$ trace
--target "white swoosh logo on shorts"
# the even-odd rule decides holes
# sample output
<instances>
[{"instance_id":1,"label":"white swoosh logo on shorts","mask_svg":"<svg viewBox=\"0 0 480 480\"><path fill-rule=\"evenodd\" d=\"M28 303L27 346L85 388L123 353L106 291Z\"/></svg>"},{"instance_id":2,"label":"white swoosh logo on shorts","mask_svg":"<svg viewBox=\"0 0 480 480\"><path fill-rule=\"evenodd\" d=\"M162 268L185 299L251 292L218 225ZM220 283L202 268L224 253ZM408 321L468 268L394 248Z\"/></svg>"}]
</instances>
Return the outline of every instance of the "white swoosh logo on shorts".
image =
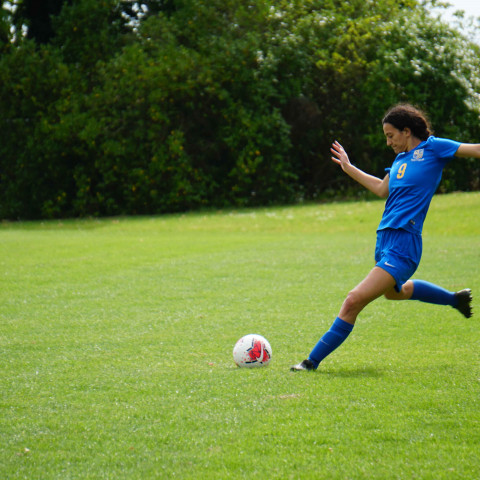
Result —
<instances>
[{"instance_id":1,"label":"white swoosh logo on shorts","mask_svg":"<svg viewBox=\"0 0 480 480\"><path fill-rule=\"evenodd\" d=\"M394 265L390 264L387 262L385 262L384 265L387 266L394 268L396 268Z\"/></svg>"}]
</instances>

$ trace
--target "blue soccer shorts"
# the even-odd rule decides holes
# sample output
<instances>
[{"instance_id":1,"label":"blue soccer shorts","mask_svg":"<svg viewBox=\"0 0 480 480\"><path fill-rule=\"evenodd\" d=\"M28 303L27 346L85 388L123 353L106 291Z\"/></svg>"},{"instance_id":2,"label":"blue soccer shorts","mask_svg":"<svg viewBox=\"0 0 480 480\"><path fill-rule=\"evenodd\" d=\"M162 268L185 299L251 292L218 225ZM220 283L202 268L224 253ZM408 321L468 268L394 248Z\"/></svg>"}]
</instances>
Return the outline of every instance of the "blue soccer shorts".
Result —
<instances>
[{"instance_id":1,"label":"blue soccer shorts","mask_svg":"<svg viewBox=\"0 0 480 480\"><path fill-rule=\"evenodd\" d=\"M421 235L412 233L402 229L389 229L391 228L377 231L377 240L375 252L375 256L376 266L381 268L391 274L396 282L395 289L398 293L404 284L415 272L419 264L422 253L422 239Z\"/></svg>"}]
</instances>

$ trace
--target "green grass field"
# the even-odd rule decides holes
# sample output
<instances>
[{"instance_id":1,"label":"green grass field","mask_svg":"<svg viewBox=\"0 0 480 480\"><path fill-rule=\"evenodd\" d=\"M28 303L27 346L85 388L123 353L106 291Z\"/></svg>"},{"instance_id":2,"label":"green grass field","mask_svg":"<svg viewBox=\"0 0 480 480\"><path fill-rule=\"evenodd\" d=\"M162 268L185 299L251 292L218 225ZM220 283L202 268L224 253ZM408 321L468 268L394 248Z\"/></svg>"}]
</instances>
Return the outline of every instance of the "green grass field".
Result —
<instances>
[{"instance_id":1,"label":"green grass field","mask_svg":"<svg viewBox=\"0 0 480 480\"><path fill-rule=\"evenodd\" d=\"M383 201L373 201L144 218L126 218L36 223L3 223L0 227L0 367L0 479L231 479L246 478L283 479L480 479L480 331L477 317L467 320L454 309L413 302L390 302L380 298L363 311L350 338L314 372L290 373L289 366L303 359L333 321L347 292L372 268L375 231L383 209ZM472 287L476 312L480 293L480 193L435 196L425 225L423 259L416 276L454 290ZM237 339L248 333L261 333L272 343L273 361L264 369L240 369L233 364L232 349Z\"/></svg>"}]
</instances>

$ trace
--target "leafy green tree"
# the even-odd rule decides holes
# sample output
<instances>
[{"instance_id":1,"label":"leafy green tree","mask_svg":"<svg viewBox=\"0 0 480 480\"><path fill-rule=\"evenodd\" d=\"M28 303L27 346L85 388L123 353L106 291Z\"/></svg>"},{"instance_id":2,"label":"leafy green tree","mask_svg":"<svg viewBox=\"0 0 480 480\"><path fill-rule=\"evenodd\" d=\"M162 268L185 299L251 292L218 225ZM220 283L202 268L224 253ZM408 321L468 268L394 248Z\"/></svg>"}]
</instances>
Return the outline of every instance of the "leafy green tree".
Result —
<instances>
[{"instance_id":1,"label":"leafy green tree","mask_svg":"<svg viewBox=\"0 0 480 480\"><path fill-rule=\"evenodd\" d=\"M114 22L120 15L115 2L82 0L71 5L66 4L60 13L52 22L54 35L50 37L50 43L39 46L36 41L25 38L18 38L16 47L7 54L0 57L0 101L3 116L0 120L0 146L1 158L0 179L5 199L0 206L0 214L10 218L25 216L29 218L50 217L92 213L85 210L77 212L72 202L77 195L76 168L92 154L78 138L78 133L85 121L85 99L95 84L99 82L97 72L100 65L120 49L124 32L121 21Z\"/></svg>"},{"instance_id":2,"label":"leafy green tree","mask_svg":"<svg viewBox=\"0 0 480 480\"><path fill-rule=\"evenodd\" d=\"M41 1L35 0L18 0L15 4L15 8L13 16L13 23L17 28L17 32L21 32L24 25L27 29L26 38L35 40L37 44L44 44L49 42L54 35L52 23L52 18L59 14L64 4L71 0L45 0Z\"/></svg>"},{"instance_id":3,"label":"leafy green tree","mask_svg":"<svg viewBox=\"0 0 480 480\"><path fill-rule=\"evenodd\" d=\"M424 7L415 0L341 1L335 0L148 0L133 3L121 0L80 0L64 3L49 19L51 30L48 37L7 39L0 53L0 214L2 218L32 218L77 215L104 215L170 212L205 207L261 205L338 195L356 195L359 191L329 159L329 147L334 138L342 142L355 162L371 172L382 176L393 155L386 147L380 123L384 111L399 100L416 103L428 111L438 134L466 141L479 141L479 47L435 18L429 17ZM480 188L476 162L453 162L443 184L446 190ZM0 17L7 33L10 16Z\"/></svg>"},{"instance_id":4,"label":"leafy green tree","mask_svg":"<svg viewBox=\"0 0 480 480\"><path fill-rule=\"evenodd\" d=\"M122 2L122 8L123 14L130 18L132 23L135 25L144 20L149 16L155 15L162 13L168 16L177 11L181 6L181 0L143 0L132 2L127 0Z\"/></svg>"},{"instance_id":5,"label":"leafy green tree","mask_svg":"<svg viewBox=\"0 0 480 480\"><path fill-rule=\"evenodd\" d=\"M71 186L70 166L64 160L51 135L52 125L61 121L57 112L56 103L64 94L68 94L69 74L68 70L61 62L60 56L48 49L43 48L37 49L33 42L27 40L22 46L0 56L0 101L2 113L0 121L0 184L1 188L0 215L5 218L33 218L61 215L65 210L66 192Z\"/></svg>"},{"instance_id":6,"label":"leafy green tree","mask_svg":"<svg viewBox=\"0 0 480 480\"><path fill-rule=\"evenodd\" d=\"M74 2L66 4L59 15L53 20L54 34L51 40L52 45L59 48L65 62L76 64L78 68L85 70L85 75L91 75L94 71L97 62L107 60L120 51L125 42L125 37L130 31L126 20L122 15L122 3L115 0L79 0Z\"/></svg>"},{"instance_id":7,"label":"leafy green tree","mask_svg":"<svg viewBox=\"0 0 480 480\"><path fill-rule=\"evenodd\" d=\"M162 15L150 18L140 30L140 43L126 47L122 55L105 67L103 76L105 83L91 95L87 106L90 117L80 135L86 143L98 145L101 165L89 163L88 171L77 177L93 182L82 190L90 192L90 199L111 197L107 213L117 213L128 204L129 211L139 212L183 210L209 204L258 204L292 196L292 172L279 149L284 144L284 151L289 149L288 127L277 109L271 105L264 92L270 88L255 79L255 69L244 68L248 64L254 66L260 37L252 35L246 37L235 30L229 39L216 34L230 23L227 18L215 17L211 3L197 14L195 25L187 10L174 19L180 23L190 23L189 35L178 38L176 33L180 26Z\"/></svg>"},{"instance_id":8,"label":"leafy green tree","mask_svg":"<svg viewBox=\"0 0 480 480\"><path fill-rule=\"evenodd\" d=\"M0 49L4 49L9 44L11 36L10 28L11 26L11 16L10 12L6 10L3 5L0 9Z\"/></svg>"}]
</instances>

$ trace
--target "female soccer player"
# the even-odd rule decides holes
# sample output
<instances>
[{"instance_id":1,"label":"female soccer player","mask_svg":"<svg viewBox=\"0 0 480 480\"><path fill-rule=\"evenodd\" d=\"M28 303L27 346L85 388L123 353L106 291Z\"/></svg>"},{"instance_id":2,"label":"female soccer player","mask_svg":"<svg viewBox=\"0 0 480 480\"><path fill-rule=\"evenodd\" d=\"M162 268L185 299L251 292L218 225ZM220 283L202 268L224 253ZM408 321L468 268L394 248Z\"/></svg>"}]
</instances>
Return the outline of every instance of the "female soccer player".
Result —
<instances>
[{"instance_id":1,"label":"female soccer player","mask_svg":"<svg viewBox=\"0 0 480 480\"><path fill-rule=\"evenodd\" d=\"M378 229L375 256L376 265L364 279L346 297L338 315L330 328L318 342L307 359L292 367L292 371L316 370L320 362L343 342L353 329L357 317L364 307L382 295L391 300L415 300L442 305L449 305L457 309L467 318L471 317L471 290L467 289L456 292L451 292L431 283L420 280L410 280L420 261L422 250L422 227L432 198L440 182L443 169L453 157L471 157L480 158L480 144L467 144L434 137L428 121L423 112L409 104L399 104L390 109L383 119L383 129L387 143L397 155L385 178L381 179L367 174L350 163L349 158L343 147L336 140L331 147L332 160L341 166L342 170L363 186L380 197L387 198L384 212Z\"/></svg>"}]
</instances>

